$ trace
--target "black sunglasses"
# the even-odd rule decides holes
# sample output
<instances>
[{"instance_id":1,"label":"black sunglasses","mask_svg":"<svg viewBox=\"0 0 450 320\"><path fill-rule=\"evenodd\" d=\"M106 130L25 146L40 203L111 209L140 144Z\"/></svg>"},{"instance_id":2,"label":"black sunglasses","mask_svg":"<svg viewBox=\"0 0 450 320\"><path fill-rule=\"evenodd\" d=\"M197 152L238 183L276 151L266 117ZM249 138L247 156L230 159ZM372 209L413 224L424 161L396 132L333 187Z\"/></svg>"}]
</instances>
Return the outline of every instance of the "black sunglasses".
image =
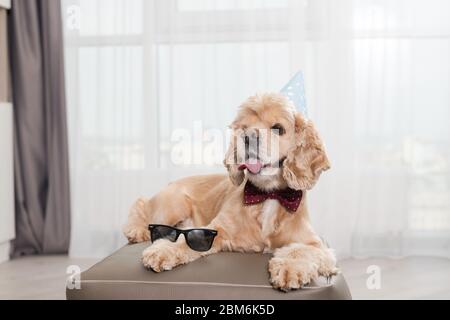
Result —
<instances>
[{"instance_id":1,"label":"black sunglasses","mask_svg":"<svg viewBox=\"0 0 450 320\"><path fill-rule=\"evenodd\" d=\"M218 232L215 230L198 228L196 229L181 230L171 226L155 224L150 224L149 227L152 242L153 242L159 239L166 239L171 241L176 242L180 235L183 234L188 245L192 250L204 252L209 250L212 246L214 240Z\"/></svg>"}]
</instances>

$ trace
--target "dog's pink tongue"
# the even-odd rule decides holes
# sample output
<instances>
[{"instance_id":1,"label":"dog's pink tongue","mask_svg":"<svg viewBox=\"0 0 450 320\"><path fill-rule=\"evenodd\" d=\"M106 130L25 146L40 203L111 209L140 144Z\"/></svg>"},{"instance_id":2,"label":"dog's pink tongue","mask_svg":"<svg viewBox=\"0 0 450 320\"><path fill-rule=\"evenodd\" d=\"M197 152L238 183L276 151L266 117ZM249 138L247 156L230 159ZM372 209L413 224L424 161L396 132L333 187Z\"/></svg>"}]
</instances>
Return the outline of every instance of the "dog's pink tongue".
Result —
<instances>
[{"instance_id":1,"label":"dog's pink tongue","mask_svg":"<svg viewBox=\"0 0 450 320\"><path fill-rule=\"evenodd\" d=\"M258 174L261 170L263 166L261 162L258 160L248 160L246 163L241 165L240 169L244 170L246 167L251 173L255 174Z\"/></svg>"}]
</instances>

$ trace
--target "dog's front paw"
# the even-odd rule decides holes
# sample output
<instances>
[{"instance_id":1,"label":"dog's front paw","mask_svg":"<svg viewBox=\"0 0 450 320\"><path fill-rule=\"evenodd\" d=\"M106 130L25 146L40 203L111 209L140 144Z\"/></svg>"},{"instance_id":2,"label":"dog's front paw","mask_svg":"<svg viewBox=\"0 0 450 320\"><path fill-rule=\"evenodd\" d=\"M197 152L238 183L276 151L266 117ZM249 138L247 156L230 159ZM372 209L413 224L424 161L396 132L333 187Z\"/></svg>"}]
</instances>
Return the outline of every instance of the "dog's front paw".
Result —
<instances>
[{"instance_id":1,"label":"dog's front paw","mask_svg":"<svg viewBox=\"0 0 450 320\"><path fill-rule=\"evenodd\" d=\"M160 272L166 270L170 270L179 265L189 262L189 258L188 254L183 251L185 250L181 248L174 243L170 242L166 240L159 240L145 250L143 252L142 259L143 265L147 268L151 269L156 272Z\"/></svg>"},{"instance_id":2,"label":"dog's front paw","mask_svg":"<svg viewBox=\"0 0 450 320\"><path fill-rule=\"evenodd\" d=\"M131 225L128 225L124 227L123 232L126 237L127 238L129 243L139 243L147 241L151 240L150 239L150 233L148 229L144 227Z\"/></svg>"},{"instance_id":3,"label":"dog's front paw","mask_svg":"<svg viewBox=\"0 0 450 320\"><path fill-rule=\"evenodd\" d=\"M274 257L269 262L270 281L273 287L286 292L293 289L298 289L307 284L318 277L318 266L313 263L306 262L299 259L285 258L278 258Z\"/></svg>"}]
</instances>

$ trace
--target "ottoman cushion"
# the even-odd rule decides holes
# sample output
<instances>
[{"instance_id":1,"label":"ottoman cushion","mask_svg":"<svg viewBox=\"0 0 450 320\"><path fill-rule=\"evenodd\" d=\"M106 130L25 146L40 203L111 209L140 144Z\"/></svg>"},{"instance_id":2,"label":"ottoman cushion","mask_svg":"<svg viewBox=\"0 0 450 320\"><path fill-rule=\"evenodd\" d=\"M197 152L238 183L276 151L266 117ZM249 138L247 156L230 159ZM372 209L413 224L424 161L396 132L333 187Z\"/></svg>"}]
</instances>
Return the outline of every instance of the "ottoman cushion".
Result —
<instances>
[{"instance_id":1,"label":"ottoman cushion","mask_svg":"<svg viewBox=\"0 0 450 320\"><path fill-rule=\"evenodd\" d=\"M328 285L325 279L320 279L316 282L312 283L306 288L285 293L274 289L270 286L267 266L271 255L257 254L227 253L221 253L202 258L186 265L177 267L173 270L160 273L145 269L140 260L142 252L151 243L143 243L126 246L81 274L80 289L67 289L66 294L68 300L91 299L177 299L181 300L228 299L234 300L289 299L352 299L343 275L337 275Z\"/></svg>"}]
</instances>

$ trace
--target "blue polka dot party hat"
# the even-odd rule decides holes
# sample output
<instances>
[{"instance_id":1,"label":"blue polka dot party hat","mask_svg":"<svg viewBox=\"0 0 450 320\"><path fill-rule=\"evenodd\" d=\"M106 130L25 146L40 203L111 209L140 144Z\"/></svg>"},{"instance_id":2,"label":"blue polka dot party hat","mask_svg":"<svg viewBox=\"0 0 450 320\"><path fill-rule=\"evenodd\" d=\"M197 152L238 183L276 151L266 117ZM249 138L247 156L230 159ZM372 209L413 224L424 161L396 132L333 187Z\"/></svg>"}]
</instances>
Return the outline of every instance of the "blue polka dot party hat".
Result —
<instances>
[{"instance_id":1,"label":"blue polka dot party hat","mask_svg":"<svg viewBox=\"0 0 450 320\"><path fill-rule=\"evenodd\" d=\"M285 95L289 100L293 102L298 112L300 112L304 117L308 118L308 112L307 107L303 73L301 71L295 74L295 75L286 85L280 92Z\"/></svg>"}]
</instances>

